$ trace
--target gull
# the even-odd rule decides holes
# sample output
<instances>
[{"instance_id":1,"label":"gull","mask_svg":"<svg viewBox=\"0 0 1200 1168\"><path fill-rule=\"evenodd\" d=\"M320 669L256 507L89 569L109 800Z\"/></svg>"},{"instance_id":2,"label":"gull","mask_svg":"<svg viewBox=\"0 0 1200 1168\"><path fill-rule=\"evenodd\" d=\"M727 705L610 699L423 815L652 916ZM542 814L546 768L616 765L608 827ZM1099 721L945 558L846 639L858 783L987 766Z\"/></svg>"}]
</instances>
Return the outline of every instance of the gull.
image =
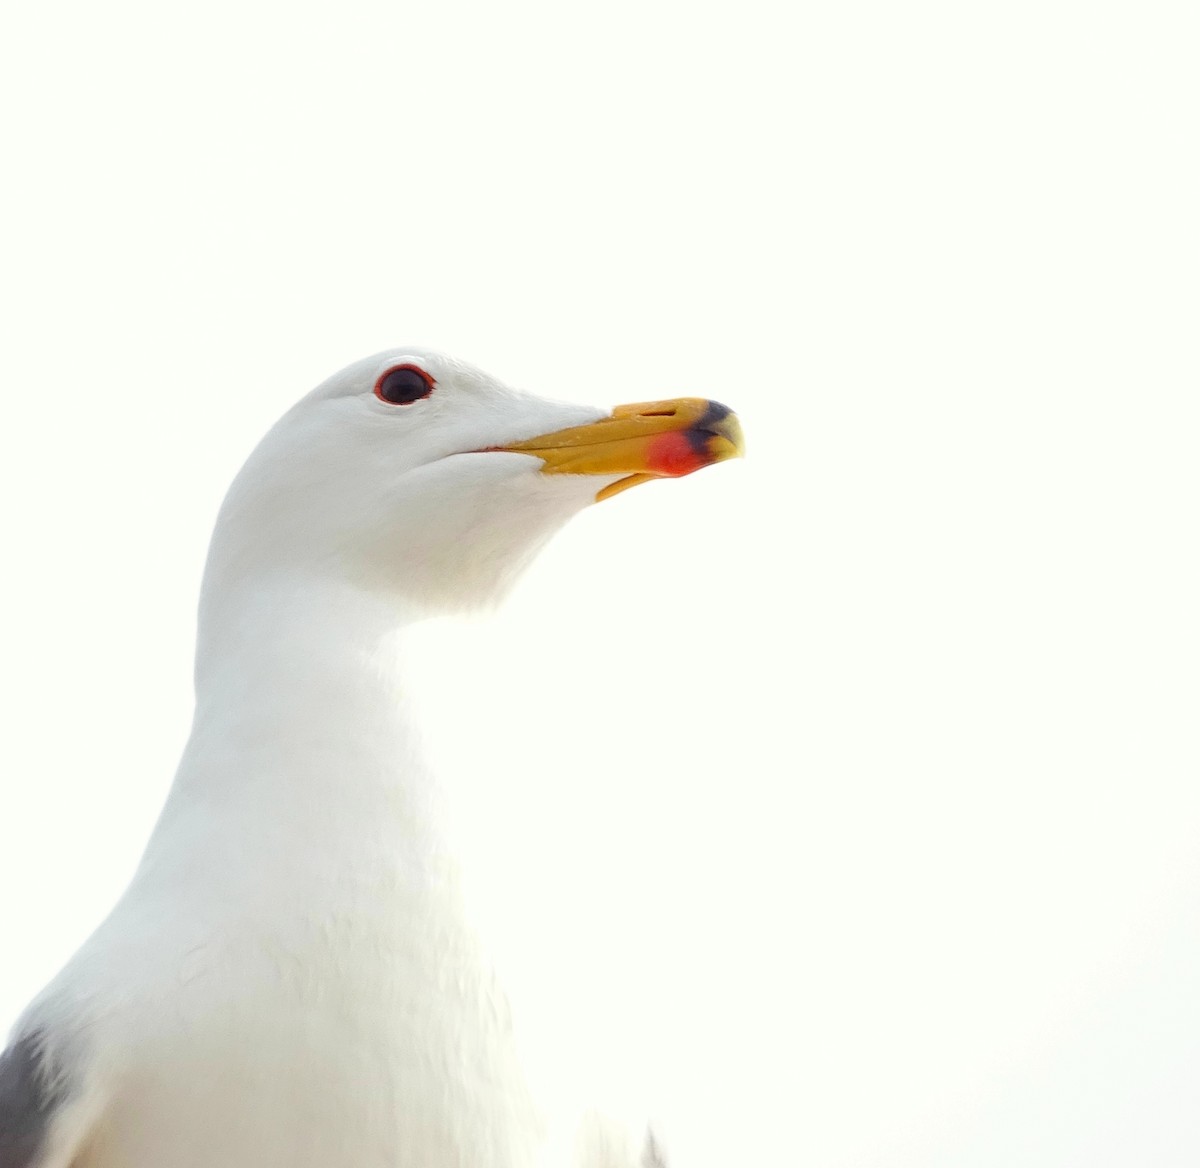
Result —
<instances>
[{"instance_id":1,"label":"gull","mask_svg":"<svg viewBox=\"0 0 1200 1168\"><path fill-rule=\"evenodd\" d=\"M692 397L603 410L534 397L437 351L404 347L363 359L325 381L284 415L254 450L223 501L207 559L199 604L193 724L171 790L135 875L111 913L19 1019L0 1063L0 1168L593 1168L664 1164L656 1137L590 1120L560 1144L522 1062L518 1026L469 912L434 770L424 758L406 667L405 640L424 620L494 606L552 534L582 508L651 479L677 477L742 453L738 419L724 405Z\"/></svg>"}]
</instances>

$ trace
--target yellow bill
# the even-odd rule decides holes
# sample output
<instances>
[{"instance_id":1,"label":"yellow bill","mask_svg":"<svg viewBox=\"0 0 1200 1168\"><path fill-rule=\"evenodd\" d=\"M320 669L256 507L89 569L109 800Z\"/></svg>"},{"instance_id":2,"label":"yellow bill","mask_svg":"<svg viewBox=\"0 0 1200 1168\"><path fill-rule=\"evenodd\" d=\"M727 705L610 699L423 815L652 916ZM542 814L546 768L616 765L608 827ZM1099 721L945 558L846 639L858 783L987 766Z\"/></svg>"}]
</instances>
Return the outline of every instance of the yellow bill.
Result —
<instances>
[{"instance_id":1,"label":"yellow bill","mask_svg":"<svg viewBox=\"0 0 1200 1168\"><path fill-rule=\"evenodd\" d=\"M745 454L741 428L735 413L720 403L698 398L683 398L665 401L617 406L609 417L498 448L505 451L531 454L543 459L542 473L555 474L625 475L596 493L598 502L628 488L655 478L682 477L706 466Z\"/></svg>"}]
</instances>

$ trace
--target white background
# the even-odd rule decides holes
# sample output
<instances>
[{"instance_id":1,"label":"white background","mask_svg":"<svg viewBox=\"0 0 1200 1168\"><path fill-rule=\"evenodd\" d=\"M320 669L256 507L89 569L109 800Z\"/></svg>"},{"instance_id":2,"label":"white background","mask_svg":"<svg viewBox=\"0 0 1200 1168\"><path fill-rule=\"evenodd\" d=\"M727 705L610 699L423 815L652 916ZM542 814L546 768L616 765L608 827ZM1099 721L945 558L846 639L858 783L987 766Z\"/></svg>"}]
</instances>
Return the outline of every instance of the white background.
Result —
<instances>
[{"instance_id":1,"label":"white background","mask_svg":"<svg viewBox=\"0 0 1200 1168\"><path fill-rule=\"evenodd\" d=\"M494 853L523 856L531 933L557 927L607 989L595 1016L638 1023L651 1054L627 1053L639 1067L661 1063L678 1165L1193 1165L1200 1162L1200 910L1197 560L1198 42L1187 3L508 4L27 5L6 27L0 71L4 112L0 676L0 1023L7 1025L104 913L129 876L164 794L189 721L192 616L208 533L225 485L264 428L301 393L351 359L405 341L438 345L534 392L602 403L695 393L728 401L743 416L749 456L681 482L644 486L582 516L545 554L494 629L467 634L434 690L450 754L493 775L479 797L504 826Z\"/></svg>"}]
</instances>

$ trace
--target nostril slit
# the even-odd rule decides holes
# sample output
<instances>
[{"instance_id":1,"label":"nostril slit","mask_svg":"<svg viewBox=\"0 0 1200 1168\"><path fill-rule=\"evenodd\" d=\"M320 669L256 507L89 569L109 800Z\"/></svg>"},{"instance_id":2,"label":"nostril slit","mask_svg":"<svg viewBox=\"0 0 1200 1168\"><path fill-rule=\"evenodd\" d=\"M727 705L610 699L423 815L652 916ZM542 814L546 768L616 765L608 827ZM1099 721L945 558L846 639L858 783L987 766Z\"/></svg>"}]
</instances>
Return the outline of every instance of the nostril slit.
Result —
<instances>
[{"instance_id":1,"label":"nostril slit","mask_svg":"<svg viewBox=\"0 0 1200 1168\"><path fill-rule=\"evenodd\" d=\"M676 412L673 408L650 411L643 411L640 416L647 417L674 417Z\"/></svg>"}]
</instances>

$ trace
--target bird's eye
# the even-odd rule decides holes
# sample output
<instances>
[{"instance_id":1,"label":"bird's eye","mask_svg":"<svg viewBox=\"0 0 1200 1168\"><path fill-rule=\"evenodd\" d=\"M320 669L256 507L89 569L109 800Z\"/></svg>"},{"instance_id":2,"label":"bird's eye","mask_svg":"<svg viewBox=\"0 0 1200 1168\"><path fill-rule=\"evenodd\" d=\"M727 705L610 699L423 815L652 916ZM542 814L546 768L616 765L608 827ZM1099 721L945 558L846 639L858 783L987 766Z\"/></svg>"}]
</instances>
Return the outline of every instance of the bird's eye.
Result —
<instances>
[{"instance_id":1,"label":"bird's eye","mask_svg":"<svg viewBox=\"0 0 1200 1168\"><path fill-rule=\"evenodd\" d=\"M391 368L382 374L375 385L375 394L380 400L390 404L410 404L429 395L432 391L435 384L433 377L416 365L406 364Z\"/></svg>"}]
</instances>

